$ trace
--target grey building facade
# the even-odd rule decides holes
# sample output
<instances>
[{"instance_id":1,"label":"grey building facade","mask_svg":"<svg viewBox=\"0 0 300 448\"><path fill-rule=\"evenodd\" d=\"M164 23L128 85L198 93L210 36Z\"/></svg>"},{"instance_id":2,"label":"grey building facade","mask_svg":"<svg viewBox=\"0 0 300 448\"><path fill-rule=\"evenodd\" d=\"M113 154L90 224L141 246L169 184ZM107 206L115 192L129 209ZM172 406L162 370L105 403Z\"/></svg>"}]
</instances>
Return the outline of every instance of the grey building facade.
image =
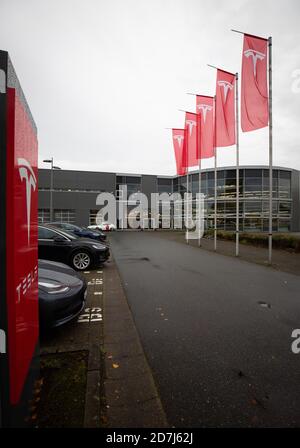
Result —
<instances>
[{"instance_id":1,"label":"grey building facade","mask_svg":"<svg viewBox=\"0 0 300 448\"><path fill-rule=\"evenodd\" d=\"M133 193L142 192L147 195L149 202L151 193L170 193L177 192L183 195L187 190L187 181L186 176L165 176L62 170L54 170L53 197L54 221L70 222L81 225L87 225L95 223L96 215L99 209L96 204L96 199L99 193L104 192L112 193L118 198L121 184L127 186L128 196ZM267 166L241 166L240 171L239 187L240 201L240 231L268 232L268 225L269 205L268 201L269 191L269 171ZM278 232L300 232L300 171L281 167L273 167L273 231ZM234 230L236 217L236 171L234 167L222 167L217 170L217 225L220 230ZM201 189L205 199L205 222L206 228L213 228L214 222L214 169L208 169L202 171L201 182ZM48 222L50 218L50 169L39 169L39 222ZM194 196L199 190L199 175L196 171L189 174L189 190Z\"/></svg>"}]
</instances>

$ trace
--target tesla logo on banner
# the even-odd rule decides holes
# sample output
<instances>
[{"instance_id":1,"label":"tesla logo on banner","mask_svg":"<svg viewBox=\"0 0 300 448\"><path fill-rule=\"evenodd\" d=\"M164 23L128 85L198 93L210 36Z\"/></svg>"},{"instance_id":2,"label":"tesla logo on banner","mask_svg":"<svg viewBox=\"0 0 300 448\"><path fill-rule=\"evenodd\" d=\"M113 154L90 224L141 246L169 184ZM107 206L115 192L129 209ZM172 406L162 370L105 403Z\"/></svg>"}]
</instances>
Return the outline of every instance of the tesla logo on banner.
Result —
<instances>
[{"instance_id":1,"label":"tesla logo on banner","mask_svg":"<svg viewBox=\"0 0 300 448\"><path fill-rule=\"evenodd\" d=\"M208 111L209 113L212 109L212 106L205 104L199 104L197 107L197 109L203 113L204 123L206 122L206 117Z\"/></svg>"},{"instance_id":2,"label":"tesla logo on banner","mask_svg":"<svg viewBox=\"0 0 300 448\"><path fill-rule=\"evenodd\" d=\"M256 74L257 62L259 60L264 60L266 55L265 54L258 51L251 49L249 49L244 52L245 57L250 58L248 57L252 57L253 65L253 69L254 75L256 78Z\"/></svg>"},{"instance_id":3,"label":"tesla logo on banner","mask_svg":"<svg viewBox=\"0 0 300 448\"><path fill-rule=\"evenodd\" d=\"M224 93L225 101L226 102L228 94L228 91L233 89L233 85L230 82L221 80L222 81L218 81L218 85L223 88Z\"/></svg>"},{"instance_id":4,"label":"tesla logo on banner","mask_svg":"<svg viewBox=\"0 0 300 448\"><path fill-rule=\"evenodd\" d=\"M181 135L177 135L173 137L175 141L176 139L180 148L182 144L182 142L184 139L185 138Z\"/></svg>"},{"instance_id":5,"label":"tesla logo on banner","mask_svg":"<svg viewBox=\"0 0 300 448\"><path fill-rule=\"evenodd\" d=\"M27 221L28 242L28 246L30 242L30 227L31 205L31 196L32 190L35 191L37 182L35 175L31 166L27 160L23 158L19 158L18 161L19 171L21 182L25 180L26 190L26 199Z\"/></svg>"},{"instance_id":6,"label":"tesla logo on banner","mask_svg":"<svg viewBox=\"0 0 300 448\"><path fill-rule=\"evenodd\" d=\"M186 120L186 124L187 123L189 128L189 132L190 136L192 135L193 131L193 127L196 126L196 122L192 120Z\"/></svg>"}]
</instances>

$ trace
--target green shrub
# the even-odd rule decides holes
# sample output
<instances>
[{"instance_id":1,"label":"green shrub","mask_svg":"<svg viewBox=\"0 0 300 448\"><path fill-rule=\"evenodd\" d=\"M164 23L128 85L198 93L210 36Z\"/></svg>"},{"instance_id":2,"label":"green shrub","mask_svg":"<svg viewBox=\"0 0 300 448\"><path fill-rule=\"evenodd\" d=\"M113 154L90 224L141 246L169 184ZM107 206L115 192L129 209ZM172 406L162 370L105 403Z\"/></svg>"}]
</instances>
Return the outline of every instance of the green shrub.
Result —
<instances>
[{"instance_id":1,"label":"green shrub","mask_svg":"<svg viewBox=\"0 0 300 448\"><path fill-rule=\"evenodd\" d=\"M278 234L274 233L273 236L273 247L278 249L291 250L295 252L300 252L300 236L298 237L293 235L283 234ZM264 233L256 233L240 232L240 244L248 244L263 247L268 247L268 235ZM235 232L225 231L217 231L218 239L231 241L235 241L236 236ZM214 234L213 230L206 231L204 236L212 237Z\"/></svg>"}]
</instances>

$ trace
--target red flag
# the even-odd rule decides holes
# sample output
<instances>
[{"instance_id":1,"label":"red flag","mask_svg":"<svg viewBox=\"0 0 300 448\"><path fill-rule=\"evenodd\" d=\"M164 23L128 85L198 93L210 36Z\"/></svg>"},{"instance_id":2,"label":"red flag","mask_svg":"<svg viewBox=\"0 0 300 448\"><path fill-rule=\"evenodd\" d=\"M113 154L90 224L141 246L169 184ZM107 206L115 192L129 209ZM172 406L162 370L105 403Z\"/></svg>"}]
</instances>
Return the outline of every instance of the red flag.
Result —
<instances>
[{"instance_id":1,"label":"red flag","mask_svg":"<svg viewBox=\"0 0 300 448\"><path fill-rule=\"evenodd\" d=\"M196 98L196 107L197 113L200 117L200 125L198 129L199 154L201 159L209 158L214 157L214 101L213 97L197 95Z\"/></svg>"},{"instance_id":2,"label":"red flag","mask_svg":"<svg viewBox=\"0 0 300 448\"><path fill-rule=\"evenodd\" d=\"M236 79L235 75L218 69L217 72L216 97L216 147L224 147L234 145L236 141L235 134L235 83Z\"/></svg>"},{"instance_id":3,"label":"red flag","mask_svg":"<svg viewBox=\"0 0 300 448\"><path fill-rule=\"evenodd\" d=\"M172 129L172 133L174 149L177 169L177 174L180 175L185 175L187 171L186 166L186 148L185 133L185 129Z\"/></svg>"},{"instance_id":4,"label":"red flag","mask_svg":"<svg viewBox=\"0 0 300 448\"><path fill-rule=\"evenodd\" d=\"M244 35L244 40L242 64L241 101L241 125L243 132L246 132L265 127L268 125L269 116L268 105L267 61L268 43L267 39Z\"/></svg>"},{"instance_id":5,"label":"red flag","mask_svg":"<svg viewBox=\"0 0 300 448\"><path fill-rule=\"evenodd\" d=\"M196 113L186 112L185 120L186 138L186 143L187 163L187 167L192 167L198 165L199 161L198 150L198 140L197 136L198 122Z\"/></svg>"}]
</instances>

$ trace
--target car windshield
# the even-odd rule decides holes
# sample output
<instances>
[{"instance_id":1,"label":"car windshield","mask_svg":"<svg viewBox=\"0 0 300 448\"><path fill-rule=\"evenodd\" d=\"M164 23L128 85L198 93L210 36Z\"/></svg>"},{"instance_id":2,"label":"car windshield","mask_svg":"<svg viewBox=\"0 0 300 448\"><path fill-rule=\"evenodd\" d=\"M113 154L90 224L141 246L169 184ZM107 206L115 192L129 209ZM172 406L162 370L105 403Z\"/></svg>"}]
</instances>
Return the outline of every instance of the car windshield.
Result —
<instances>
[{"instance_id":1,"label":"car windshield","mask_svg":"<svg viewBox=\"0 0 300 448\"><path fill-rule=\"evenodd\" d=\"M65 230L63 230L59 229L59 233L63 235L72 240L75 240L79 238L80 237L78 237L72 233Z\"/></svg>"},{"instance_id":2,"label":"car windshield","mask_svg":"<svg viewBox=\"0 0 300 448\"><path fill-rule=\"evenodd\" d=\"M78 226L74 225L72 225L68 224L69 230L72 230L70 231L75 230L80 230L78 231L82 230L82 228Z\"/></svg>"}]
</instances>

